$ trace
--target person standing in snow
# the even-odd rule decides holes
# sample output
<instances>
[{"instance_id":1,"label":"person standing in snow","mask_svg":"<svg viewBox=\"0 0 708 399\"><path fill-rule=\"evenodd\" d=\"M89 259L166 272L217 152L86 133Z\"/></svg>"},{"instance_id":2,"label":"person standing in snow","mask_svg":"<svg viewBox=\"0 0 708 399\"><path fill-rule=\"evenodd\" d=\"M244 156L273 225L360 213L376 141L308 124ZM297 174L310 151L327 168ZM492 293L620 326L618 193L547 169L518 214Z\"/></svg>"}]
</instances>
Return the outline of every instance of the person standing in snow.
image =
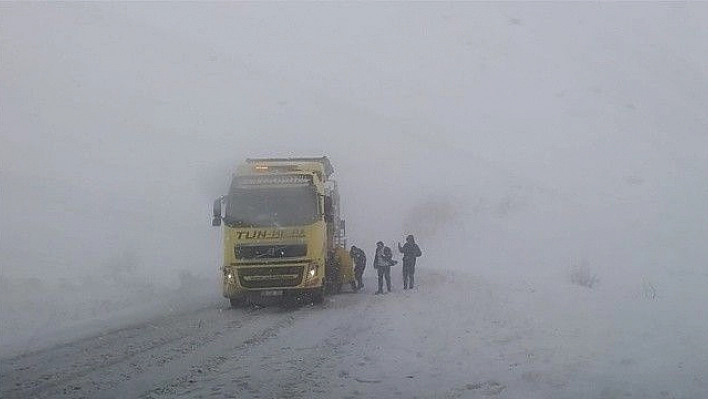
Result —
<instances>
[{"instance_id":1,"label":"person standing in snow","mask_svg":"<svg viewBox=\"0 0 708 399\"><path fill-rule=\"evenodd\" d=\"M375 252L374 261L374 267L377 271L378 277L378 291L376 291L376 295L384 293L383 288L383 283L385 278L388 293L391 291L391 286L390 267L398 262L392 259L392 253L390 248L384 246L383 242L379 241Z\"/></svg>"},{"instance_id":2,"label":"person standing in snow","mask_svg":"<svg viewBox=\"0 0 708 399\"><path fill-rule=\"evenodd\" d=\"M356 246L352 245L350 251L350 255L355 265L354 270L355 277L356 283L356 290L360 290L364 288L363 281L362 279L364 270L366 266L366 256L364 251Z\"/></svg>"},{"instance_id":3,"label":"person standing in snow","mask_svg":"<svg viewBox=\"0 0 708 399\"><path fill-rule=\"evenodd\" d=\"M403 253L403 258L402 262L404 289L412 289L414 286L414 278L416 258L422 255L422 253L419 247L415 242L413 234L406 237L406 243L402 246L398 243L399 252Z\"/></svg>"}]
</instances>

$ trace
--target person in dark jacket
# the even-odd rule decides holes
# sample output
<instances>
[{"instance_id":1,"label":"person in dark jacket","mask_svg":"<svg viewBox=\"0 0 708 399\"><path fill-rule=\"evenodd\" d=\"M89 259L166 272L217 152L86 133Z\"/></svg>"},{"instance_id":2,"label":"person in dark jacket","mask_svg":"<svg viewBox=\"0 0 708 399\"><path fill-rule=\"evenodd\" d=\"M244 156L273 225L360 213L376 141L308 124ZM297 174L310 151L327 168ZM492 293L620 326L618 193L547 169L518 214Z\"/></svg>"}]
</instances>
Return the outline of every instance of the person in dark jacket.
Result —
<instances>
[{"instance_id":1,"label":"person in dark jacket","mask_svg":"<svg viewBox=\"0 0 708 399\"><path fill-rule=\"evenodd\" d=\"M385 278L388 293L391 291L391 286L390 267L396 264L398 262L392 259L392 253L390 248L384 246L383 242L379 241L375 252L374 263L374 267L377 271L378 277L378 291L374 294L383 294L383 283Z\"/></svg>"},{"instance_id":2,"label":"person in dark jacket","mask_svg":"<svg viewBox=\"0 0 708 399\"><path fill-rule=\"evenodd\" d=\"M414 286L414 278L416 258L422 255L422 253L419 247L415 242L413 234L406 237L406 243L402 246L398 243L399 252L403 253L403 258L402 262L404 289L412 289Z\"/></svg>"},{"instance_id":3,"label":"person in dark jacket","mask_svg":"<svg viewBox=\"0 0 708 399\"><path fill-rule=\"evenodd\" d=\"M366 256L364 251L356 246L352 245L350 251L350 255L354 263L354 271L356 283L356 290L360 290L364 288L363 279L362 280L364 270L366 266Z\"/></svg>"}]
</instances>

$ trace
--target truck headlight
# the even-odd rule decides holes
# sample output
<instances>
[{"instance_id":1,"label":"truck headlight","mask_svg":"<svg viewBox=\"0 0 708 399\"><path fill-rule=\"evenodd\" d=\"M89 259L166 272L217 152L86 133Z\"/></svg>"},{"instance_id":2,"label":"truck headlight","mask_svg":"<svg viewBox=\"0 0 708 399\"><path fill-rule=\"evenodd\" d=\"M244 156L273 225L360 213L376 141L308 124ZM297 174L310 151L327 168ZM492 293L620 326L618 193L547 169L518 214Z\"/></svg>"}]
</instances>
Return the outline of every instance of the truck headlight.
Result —
<instances>
[{"instance_id":1,"label":"truck headlight","mask_svg":"<svg viewBox=\"0 0 708 399\"><path fill-rule=\"evenodd\" d=\"M310 279L314 278L316 274L317 269L317 265L316 263L313 263L309 264L306 274L307 278Z\"/></svg>"}]
</instances>

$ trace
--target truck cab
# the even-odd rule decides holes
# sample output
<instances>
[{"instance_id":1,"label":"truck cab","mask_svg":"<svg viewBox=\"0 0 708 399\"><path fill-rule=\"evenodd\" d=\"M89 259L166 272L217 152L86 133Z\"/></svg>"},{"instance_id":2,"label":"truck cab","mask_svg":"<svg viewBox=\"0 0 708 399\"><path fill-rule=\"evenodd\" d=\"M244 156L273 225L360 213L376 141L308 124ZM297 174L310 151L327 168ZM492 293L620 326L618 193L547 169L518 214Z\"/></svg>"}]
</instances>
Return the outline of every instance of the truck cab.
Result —
<instances>
[{"instance_id":1,"label":"truck cab","mask_svg":"<svg viewBox=\"0 0 708 399\"><path fill-rule=\"evenodd\" d=\"M346 252L345 225L340 216L340 200L336 183L331 177L334 171L328 157L313 158L264 158L248 159L236 169L227 194L220 197L214 202L212 226L223 226L223 275L222 294L236 307L259 298L308 295L316 304L323 301L325 289L338 290L348 277L351 261Z\"/></svg>"}]
</instances>

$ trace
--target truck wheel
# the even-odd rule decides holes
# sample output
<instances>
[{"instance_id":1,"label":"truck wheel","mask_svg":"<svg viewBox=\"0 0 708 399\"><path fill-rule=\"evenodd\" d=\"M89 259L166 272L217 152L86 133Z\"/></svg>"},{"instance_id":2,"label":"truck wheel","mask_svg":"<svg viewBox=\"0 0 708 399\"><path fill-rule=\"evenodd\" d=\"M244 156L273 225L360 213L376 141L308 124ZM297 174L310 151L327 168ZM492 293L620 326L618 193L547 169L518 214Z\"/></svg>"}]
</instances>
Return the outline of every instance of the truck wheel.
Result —
<instances>
[{"instance_id":1,"label":"truck wheel","mask_svg":"<svg viewBox=\"0 0 708 399\"><path fill-rule=\"evenodd\" d=\"M230 302L232 308L241 308L245 306L246 301L241 297L237 298L229 298Z\"/></svg>"},{"instance_id":2,"label":"truck wheel","mask_svg":"<svg viewBox=\"0 0 708 399\"><path fill-rule=\"evenodd\" d=\"M324 301L324 287L313 290L311 293L312 300L314 304L322 304Z\"/></svg>"}]
</instances>

